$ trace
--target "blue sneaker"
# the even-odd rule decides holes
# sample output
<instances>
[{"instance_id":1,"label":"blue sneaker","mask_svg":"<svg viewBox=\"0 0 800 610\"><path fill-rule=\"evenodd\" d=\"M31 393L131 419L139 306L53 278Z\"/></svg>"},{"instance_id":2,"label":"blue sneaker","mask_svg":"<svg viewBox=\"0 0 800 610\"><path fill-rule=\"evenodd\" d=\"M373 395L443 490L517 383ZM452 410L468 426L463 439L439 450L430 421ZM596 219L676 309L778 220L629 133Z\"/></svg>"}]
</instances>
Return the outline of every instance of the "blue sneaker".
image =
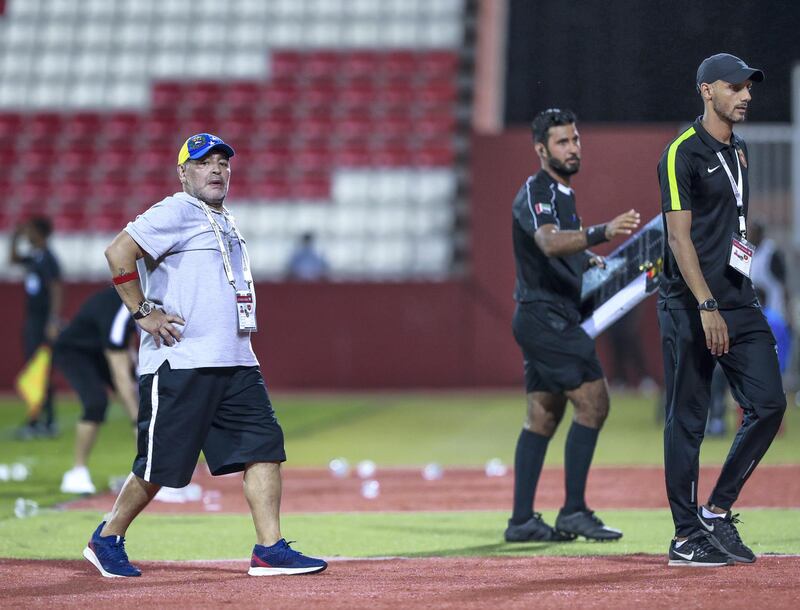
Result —
<instances>
[{"instance_id":1,"label":"blue sneaker","mask_svg":"<svg viewBox=\"0 0 800 610\"><path fill-rule=\"evenodd\" d=\"M96 529L82 555L93 564L104 577L137 577L141 575L141 571L130 563L124 545L124 537L114 535L102 537L100 533L105 525L105 520Z\"/></svg>"},{"instance_id":2,"label":"blue sneaker","mask_svg":"<svg viewBox=\"0 0 800 610\"><path fill-rule=\"evenodd\" d=\"M251 559L251 565L247 574L254 576L262 576L320 573L327 568L327 563L323 560L305 556L301 553L292 549L284 538L275 544L268 547L256 544L254 547Z\"/></svg>"}]
</instances>

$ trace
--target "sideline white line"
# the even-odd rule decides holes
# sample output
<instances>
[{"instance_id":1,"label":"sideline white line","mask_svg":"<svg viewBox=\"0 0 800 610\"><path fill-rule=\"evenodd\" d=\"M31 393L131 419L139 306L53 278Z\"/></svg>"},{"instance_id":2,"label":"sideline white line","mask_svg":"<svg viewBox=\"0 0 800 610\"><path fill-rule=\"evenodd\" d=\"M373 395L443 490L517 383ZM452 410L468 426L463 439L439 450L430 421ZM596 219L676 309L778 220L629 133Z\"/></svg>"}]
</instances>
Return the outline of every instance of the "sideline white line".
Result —
<instances>
[{"instance_id":1,"label":"sideline white line","mask_svg":"<svg viewBox=\"0 0 800 610\"><path fill-rule=\"evenodd\" d=\"M250 561L250 557L242 559L203 559L181 560L141 560L153 563L184 564L196 564L219 563L231 564L236 563L246 563ZM338 556L334 557L320 557L327 562L346 562L369 561L381 561L408 560L413 558L398 556L360 557L343 557ZM440 557L429 557L435 559Z\"/></svg>"},{"instance_id":2,"label":"sideline white line","mask_svg":"<svg viewBox=\"0 0 800 610\"><path fill-rule=\"evenodd\" d=\"M469 559L473 556L437 556L433 555L426 557L384 556L378 557L322 557L326 562L335 563L373 561L445 560ZM662 553L635 553L633 554L582 555L565 555L513 556L512 558L523 560L532 559L551 559L555 558L574 559L589 559L601 557L611 557L618 558L635 555L645 555L657 557L663 555ZM249 563L249 558L242 559L203 559L181 560L139 560L148 563L171 564L234 564ZM800 554L767 553L755 554L759 558L800 558ZM501 555L480 556L480 559L499 558L508 558Z\"/></svg>"}]
</instances>

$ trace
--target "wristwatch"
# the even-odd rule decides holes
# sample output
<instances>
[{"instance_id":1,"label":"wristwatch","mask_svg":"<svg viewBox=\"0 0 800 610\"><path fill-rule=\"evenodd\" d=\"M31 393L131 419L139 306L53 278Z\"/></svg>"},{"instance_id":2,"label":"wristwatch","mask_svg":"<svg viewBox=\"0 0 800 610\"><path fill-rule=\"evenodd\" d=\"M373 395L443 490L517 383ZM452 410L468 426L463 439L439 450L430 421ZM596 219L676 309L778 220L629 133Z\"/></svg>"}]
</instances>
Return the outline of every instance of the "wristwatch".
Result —
<instances>
[{"instance_id":1,"label":"wristwatch","mask_svg":"<svg viewBox=\"0 0 800 610\"><path fill-rule=\"evenodd\" d=\"M134 312L132 314L133 319L138 320L143 318L149 315L153 311L155 304L149 301L145 300L139 304L138 309Z\"/></svg>"},{"instance_id":2,"label":"wristwatch","mask_svg":"<svg viewBox=\"0 0 800 610\"><path fill-rule=\"evenodd\" d=\"M716 300L711 297L698 305L698 309L701 311L718 311L718 304Z\"/></svg>"}]
</instances>

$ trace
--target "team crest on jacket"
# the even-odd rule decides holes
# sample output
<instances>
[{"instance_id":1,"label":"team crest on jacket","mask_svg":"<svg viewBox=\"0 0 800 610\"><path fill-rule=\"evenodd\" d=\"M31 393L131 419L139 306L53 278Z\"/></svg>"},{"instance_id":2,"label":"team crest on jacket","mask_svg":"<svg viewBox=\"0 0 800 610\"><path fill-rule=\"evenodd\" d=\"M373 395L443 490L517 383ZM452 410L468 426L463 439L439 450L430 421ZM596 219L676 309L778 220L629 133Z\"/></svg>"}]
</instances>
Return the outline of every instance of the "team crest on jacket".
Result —
<instances>
[{"instance_id":1,"label":"team crest on jacket","mask_svg":"<svg viewBox=\"0 0 800 610\"><path fill-rule=\"evenodd\" d=\"M739 148L737 148L738 157L740 162L743 167L747 168L748 166L747 162L743 149Z\"/></svg>"}]
</instances>

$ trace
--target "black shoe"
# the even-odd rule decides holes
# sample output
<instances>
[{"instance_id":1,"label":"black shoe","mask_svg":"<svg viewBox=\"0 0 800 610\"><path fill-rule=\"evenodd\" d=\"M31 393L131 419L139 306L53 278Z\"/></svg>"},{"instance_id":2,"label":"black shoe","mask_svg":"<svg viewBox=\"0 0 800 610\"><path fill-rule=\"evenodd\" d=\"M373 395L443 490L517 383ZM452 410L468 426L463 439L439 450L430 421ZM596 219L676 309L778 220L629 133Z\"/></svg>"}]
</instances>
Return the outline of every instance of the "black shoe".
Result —
<instances>
[{"instance_id":1,"label":"black shoe","mask_svg":"<svg viewBox=\"0 0 800 610\"><path fill-rule=\"evenodd\" d=\"M35 439L39 437L39 431L38 424L34 422L35 423L26 423L17 428L14 435L15 439L21 441L27 441Z\"/></svg>"},{"instance_id":2,"label":"black shoe","mask_svg":"<svg viewBox=\"0 0 800 610\"><path fill-rule=\"evenodd\" d=\"M589 540L604 541L618 540L624 535L620 530L606 526L599 517L595 515L594 511L588 510L574 512L567 514L562 509L559 513L556 521L555 528L559 533L576 537L579 535L584 537Z\"/></svg>"},{"instance_id":3,"label":"black shoe","mask_svg":"<svg viewBox=\"0 0 800 610\"><path fill-rule=\"evenodd\" d=\"M562 542L574 540L575 536L569 536L558 532L542 520L541 514L535 512L530 520L522 524L513 524L510 519L505 534L505 542L549 541L550 542Z\"/></svg>"},{"instance_id":4,"label":"black shoe","mask_svg":"<svg viewBox=\"0 0 800 610\"><path fill-rule=\"evenodd\" d=\"M704 519L701 508L698 512L698 519L703 527L713 539L719 547L725 551L734 559L739 562L746 563L752 563L756 561L756 556L742 541L735 524L740 522L737 514L733 516L729 510L722 518Z\"/></svg>"},{"instance_id":5,"label":"black shoe","mask_svg":"<svg viewBox=\"0 0 800 610\"><path fill-rule=\"evenodd\" d=\"M736 562L730 555L716 546L706 531L699 530L690 536L684 543L677 547L675 539L671 542L668 555L669 559L668 566L708 567L719 567L732 565Z\"/></svg>"}]
</instances>

